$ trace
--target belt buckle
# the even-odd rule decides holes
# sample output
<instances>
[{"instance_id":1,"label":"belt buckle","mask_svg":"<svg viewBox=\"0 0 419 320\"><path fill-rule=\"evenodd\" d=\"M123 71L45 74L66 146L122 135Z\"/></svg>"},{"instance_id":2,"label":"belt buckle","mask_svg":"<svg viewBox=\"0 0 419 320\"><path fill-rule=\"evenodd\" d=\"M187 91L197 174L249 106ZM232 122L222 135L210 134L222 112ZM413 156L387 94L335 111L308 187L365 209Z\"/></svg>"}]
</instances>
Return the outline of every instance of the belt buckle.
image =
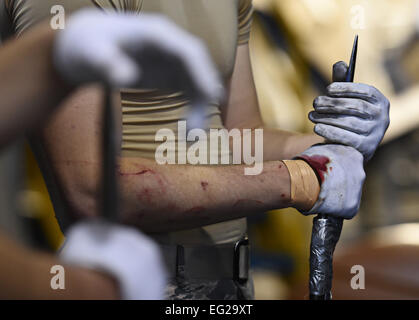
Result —
<instances>
[{"instance_id":1,"label":"belt buckle","mask_svg":"<svg viewBox=\"0 0 419 320\"><path fill-rule=\"evenodd\" d=\"M234 271L233 269L234 280L242 284L248 281L249 267L249 251L250 247L248 238L246 237L235 243L234 250Z\"/></svg>"}]
</instances>

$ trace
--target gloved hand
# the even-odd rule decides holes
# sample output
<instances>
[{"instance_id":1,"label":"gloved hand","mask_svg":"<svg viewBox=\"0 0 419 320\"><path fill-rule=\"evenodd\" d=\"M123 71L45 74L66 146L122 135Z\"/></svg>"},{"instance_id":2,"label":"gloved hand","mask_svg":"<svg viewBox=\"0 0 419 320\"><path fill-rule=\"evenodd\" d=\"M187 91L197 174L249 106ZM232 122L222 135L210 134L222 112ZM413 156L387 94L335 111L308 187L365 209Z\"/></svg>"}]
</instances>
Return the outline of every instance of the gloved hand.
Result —
<instances>
[{"instance_id":1,"label":"gloved hand","mask_svg":"<svg viewBox=\"0 0 419 320\"><path fill-rule=\"evenodd\" d=\"M95 269L106 272L115 277L120 287L121 298L128 300L154 300L163 299L166 279L166 275L157 245L134 228L113 224L98 220L99 221L82 222L73 226L67 234L65 243L60 253L60 258L66 263L83 267Z\"/></svg>"},{"instance_id":2,"label":"gloved hand","mask_svg":"<svg viewBox=\"0 0 419 320\"><path fill-rule=\"evenodd\" d=\"M314 145L295 158L305 160L316 172L321 182L321 187L319 196L317 201L311 210L307 212L302 213L306 215L320 213L351 220L359 210L363 184L365 179L365 174L363 166L363 157L358 151L351 147L334 144L326 144L324 145Z\"/></svg>"},{"instance_id":3,"label":"gloved hand","mask_svg":"<svg viewBox=\"0 0 419 320\"><path fill-rule=\"evenodd\" d=\"M363 154L365 161L368 161L373 155L379 144L383 138L390 122L389 117L389 110L390 104L386 97L378 90L371 86L364 84L343 82L348 68L344 62L338 62L333 67L333 82L327 89L327 96L319 96L314 101L314 111L309 114L309 119L316 124L314 130L317 134L325 138L329 141L339 143L353 147Z\"/></svg>"},{"instance_id":4,"label":"gloved hand","mask_svg":"<svg viewBox=\"0 0 419 320\"><path fill-rule=\"evenodd\" d=\"M185 92L191 100L208 102L220 98L223 92L219 76L208 53L206 48L200 40L184 31L164 17L159 15L149 14L136 15L129 13L104 12L94 9L86 9L73 14L68 21L66 28L58 33L54 49L54 60L56 68L66 79L77 84L87 82L106 82L117 88L135 87L169 89Z\"/></svg>"}]
</instances>

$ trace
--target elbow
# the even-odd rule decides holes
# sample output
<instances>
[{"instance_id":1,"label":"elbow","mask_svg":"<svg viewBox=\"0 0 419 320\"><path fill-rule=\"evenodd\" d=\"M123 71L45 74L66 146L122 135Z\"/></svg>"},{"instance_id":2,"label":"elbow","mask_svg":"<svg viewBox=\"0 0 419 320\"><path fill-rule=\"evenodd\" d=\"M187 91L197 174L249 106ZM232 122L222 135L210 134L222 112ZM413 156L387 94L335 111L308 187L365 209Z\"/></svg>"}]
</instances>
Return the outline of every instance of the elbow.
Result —
<instances>
[{"instance_id":1,"label":"elbow","mask_svg":"<svg viewBox=\"0 0 419 320\"><path fill-rule=\"evenodd\" d=\"M64 199L67 204L68 209L68 214L70 214L72 218L77 220L96 217L100 216L100 208L98 200L99 196L97 191L86 189L88 188L73 187L64 188Z\"/></svg>"},{"instance_id":2,"label":"elbow","mask_svg":"<svg viewBox=\"0 0 419 320\"><path fill-rule=\"evenodd\" d=\"M98 201L100 198L100 188L99 181L91 171L80 171L79 168L73 168L77 170L69 170L72 168L68 168L58 176L62 178L60 179L61 193L62 197L67 208L67 214L69 214L71 218L76 220L96 217L100 216L100 202Z\"/></svg>"}]
</instances>

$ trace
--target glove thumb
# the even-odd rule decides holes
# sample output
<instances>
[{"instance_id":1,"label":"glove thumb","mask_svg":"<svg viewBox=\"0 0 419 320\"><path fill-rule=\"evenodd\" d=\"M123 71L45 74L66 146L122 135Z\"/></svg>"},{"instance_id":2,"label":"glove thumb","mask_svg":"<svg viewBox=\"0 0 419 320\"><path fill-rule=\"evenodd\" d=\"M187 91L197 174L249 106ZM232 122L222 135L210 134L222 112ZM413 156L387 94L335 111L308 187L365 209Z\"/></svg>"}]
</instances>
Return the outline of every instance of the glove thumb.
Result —
<instances>
[{"instance_id":1,"label":"glove thumb","mask_svg":"<svg viewBox=\"0 0 419 320\"><path fill-rule=\"evenodd\" d=\"M333 82L345 82L346 78L346 75L348 71L348 66L345 62L341 61L339 61L333 65L333 74L332 78Z\"/></svg>"},{"instance_id":2,"label":"glove thumb","mask_svg":"<svg viewBox=\"0 0 419 320\"><path fill-rule=\"evenodd\" d=\"M106 68L105 74L109 83L116 87L132 87L136 85L139 81L141 77L141 69L137 63L129 57L120 52L117 58L110 61Z\"/></svg>"},{"instance_id":3,"label":"glove thumb","mask_svg":"<svg viewBox=\"0 0 419 320\"><path fill-rule=\"evenodd\" d=\"M137 62L129 56L121 49L114 45L102 44L101 46L97 46L96 49L95 59L89 62L90 64L95 70L102 80L117 88L131 87L138 83L141 77L141 69Z\"/></svg>"}]
</instances>

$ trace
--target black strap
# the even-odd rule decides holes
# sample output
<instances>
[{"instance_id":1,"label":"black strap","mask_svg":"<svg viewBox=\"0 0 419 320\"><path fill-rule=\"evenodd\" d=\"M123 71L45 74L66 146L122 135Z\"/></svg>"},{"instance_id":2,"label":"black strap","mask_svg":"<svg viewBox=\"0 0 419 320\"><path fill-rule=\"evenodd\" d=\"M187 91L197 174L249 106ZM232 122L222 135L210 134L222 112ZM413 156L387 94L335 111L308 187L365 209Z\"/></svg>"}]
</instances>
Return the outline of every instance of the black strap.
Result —
<instances>
[{"instance_id":1,"label":"black strap","mask_svg":"<svg viewBox=\"0 0 419 320\"><path fill-rule=\"evenodd\" d=\"M242 240L235 243L216 245L197 245L193 246L183 245L161 245L161 247L170 278L187 279L203 279L210 280L231 279L242 283L246 282L249 277L249 243Z\"/></svg>"}]
</instances>

